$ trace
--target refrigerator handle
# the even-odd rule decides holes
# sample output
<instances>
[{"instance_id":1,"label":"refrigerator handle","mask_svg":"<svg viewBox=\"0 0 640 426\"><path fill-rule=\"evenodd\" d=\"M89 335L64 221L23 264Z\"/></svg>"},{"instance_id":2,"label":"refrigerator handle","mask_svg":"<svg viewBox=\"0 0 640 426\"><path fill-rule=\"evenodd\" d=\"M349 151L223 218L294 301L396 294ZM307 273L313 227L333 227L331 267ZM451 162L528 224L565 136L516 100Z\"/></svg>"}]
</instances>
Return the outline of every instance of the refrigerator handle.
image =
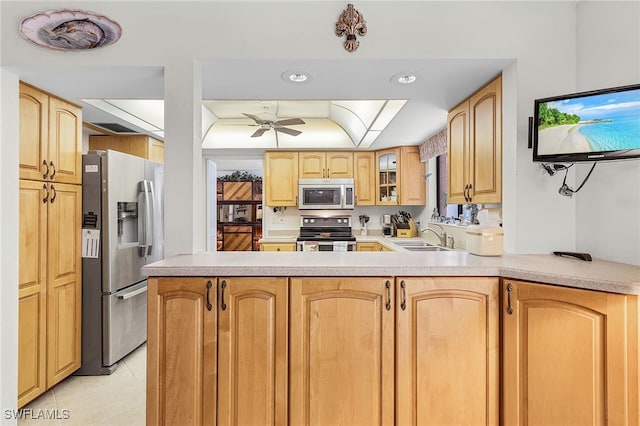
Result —
<instances>
[{"instance_id":1,"label":"refrigerator handle","mask_svg":"<svg viewBox=\"0 0 640 426\"><path fill-rule=\"evenodd\" d=\"M144 180L139 182L139 191L143 197L142 204L144 211L139 216L139 229L142 230L139 243L139 253L140 257L147 257L149 249L149 224L150 220L149 197L149 192L148 187L149 181Z\"/></svg>"},{"instance_id":2,"label":"refrigerator handle","mask_svg":"<svg viewBox=\"0 0 640 426\"><path fill-rule=\"evenodd\" d=\"M155 206L155 193L154 188L153 181L147 181L148 185L148 190L147 194L151 193L150 194L150 200L147 195L146 204L147 224L145 240L147 247L147 256L151 256L154 242L155 224L156 217Z\"/></svg>"}]
</instances>

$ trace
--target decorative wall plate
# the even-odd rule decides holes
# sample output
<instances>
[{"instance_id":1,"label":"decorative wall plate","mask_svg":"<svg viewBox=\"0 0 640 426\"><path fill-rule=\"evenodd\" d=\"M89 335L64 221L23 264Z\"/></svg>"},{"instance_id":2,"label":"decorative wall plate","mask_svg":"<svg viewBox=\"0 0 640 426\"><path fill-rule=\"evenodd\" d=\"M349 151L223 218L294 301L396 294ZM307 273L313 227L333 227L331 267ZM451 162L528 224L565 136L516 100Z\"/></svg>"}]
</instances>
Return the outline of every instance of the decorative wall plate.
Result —
<instances>
[{"instance_id":1,"label":"decorative wall plate","mask_svg":"<svg viewBox=\"0 0 640 426\"><path fill-rule=\"evenodd\" d=\"M119 24L104 16L87 11L63 9L64 10L49 10L35 14L22 20L20 26L20 32L23 38L43 47L59 50L88 50L107 46L117 41L121 35L121 28Z\"/></svg>"}]
</instances>

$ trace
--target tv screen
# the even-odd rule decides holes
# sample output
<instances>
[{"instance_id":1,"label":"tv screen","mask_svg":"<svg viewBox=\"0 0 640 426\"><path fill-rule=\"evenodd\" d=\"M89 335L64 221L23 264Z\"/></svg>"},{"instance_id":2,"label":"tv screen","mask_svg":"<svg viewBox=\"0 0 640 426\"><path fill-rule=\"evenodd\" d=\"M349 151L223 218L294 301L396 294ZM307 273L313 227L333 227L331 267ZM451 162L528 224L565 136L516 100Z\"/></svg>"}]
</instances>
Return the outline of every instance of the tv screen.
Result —
<instances>
[{"instance_id":1,"label":"tv screen","mask_svg":"<svg viewBox=\"0 0 640 426\"><path fill-rule=\"evenodd\" d=\"M626 86L545 98L535 100L533 139L533 160L552 163L578 162L623 159L640 157L640 85Z\"/></svg>"}]
</instances>

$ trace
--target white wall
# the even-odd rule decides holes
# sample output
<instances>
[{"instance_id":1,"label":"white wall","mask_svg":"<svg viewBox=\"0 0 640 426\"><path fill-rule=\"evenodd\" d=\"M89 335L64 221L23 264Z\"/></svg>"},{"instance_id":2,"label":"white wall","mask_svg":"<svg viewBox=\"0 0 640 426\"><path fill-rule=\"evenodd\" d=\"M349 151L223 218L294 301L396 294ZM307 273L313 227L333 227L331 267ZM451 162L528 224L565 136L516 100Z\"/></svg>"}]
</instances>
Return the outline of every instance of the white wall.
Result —
<instances>
[{"instance_id":1,"label":"white wall","mask_svg":"<svg viewBox=\"0 0 640 426\"><path fill-rule=\"evenodd\" d=\"M596 257L626 263L640 265L640 159L631 161L604 163L598 164L585 186L574 196L576 204L576 250L589 252ZM640 2L626 2L618 4L612 9L609 4L583 2L578 6L577 48L577 89L581 91L640 83ZM588 172L590 165L581 165L577 171L577 179L581 180Z\"/></svg>"}]
</instances>

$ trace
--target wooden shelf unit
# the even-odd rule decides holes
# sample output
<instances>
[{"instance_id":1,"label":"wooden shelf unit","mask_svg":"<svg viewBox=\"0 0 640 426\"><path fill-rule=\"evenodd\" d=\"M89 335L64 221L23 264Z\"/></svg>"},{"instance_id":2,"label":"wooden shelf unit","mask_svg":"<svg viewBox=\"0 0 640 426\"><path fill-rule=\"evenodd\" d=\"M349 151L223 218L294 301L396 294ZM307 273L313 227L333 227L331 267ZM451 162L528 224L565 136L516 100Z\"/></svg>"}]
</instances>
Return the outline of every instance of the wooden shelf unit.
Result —
<instances>
[{"instance_id":1,"label":"wooden shelf unit","mask_svg":"<svg viewBox=\"0 0 640 426\"><path fill-rule=\"evenodd\" d=\"M217 202L218 206L217 227L217 251L260 251L259 241L262 237L262 181L242 182L225 182L217 182Z\"/></svg>"}]
</instances>

